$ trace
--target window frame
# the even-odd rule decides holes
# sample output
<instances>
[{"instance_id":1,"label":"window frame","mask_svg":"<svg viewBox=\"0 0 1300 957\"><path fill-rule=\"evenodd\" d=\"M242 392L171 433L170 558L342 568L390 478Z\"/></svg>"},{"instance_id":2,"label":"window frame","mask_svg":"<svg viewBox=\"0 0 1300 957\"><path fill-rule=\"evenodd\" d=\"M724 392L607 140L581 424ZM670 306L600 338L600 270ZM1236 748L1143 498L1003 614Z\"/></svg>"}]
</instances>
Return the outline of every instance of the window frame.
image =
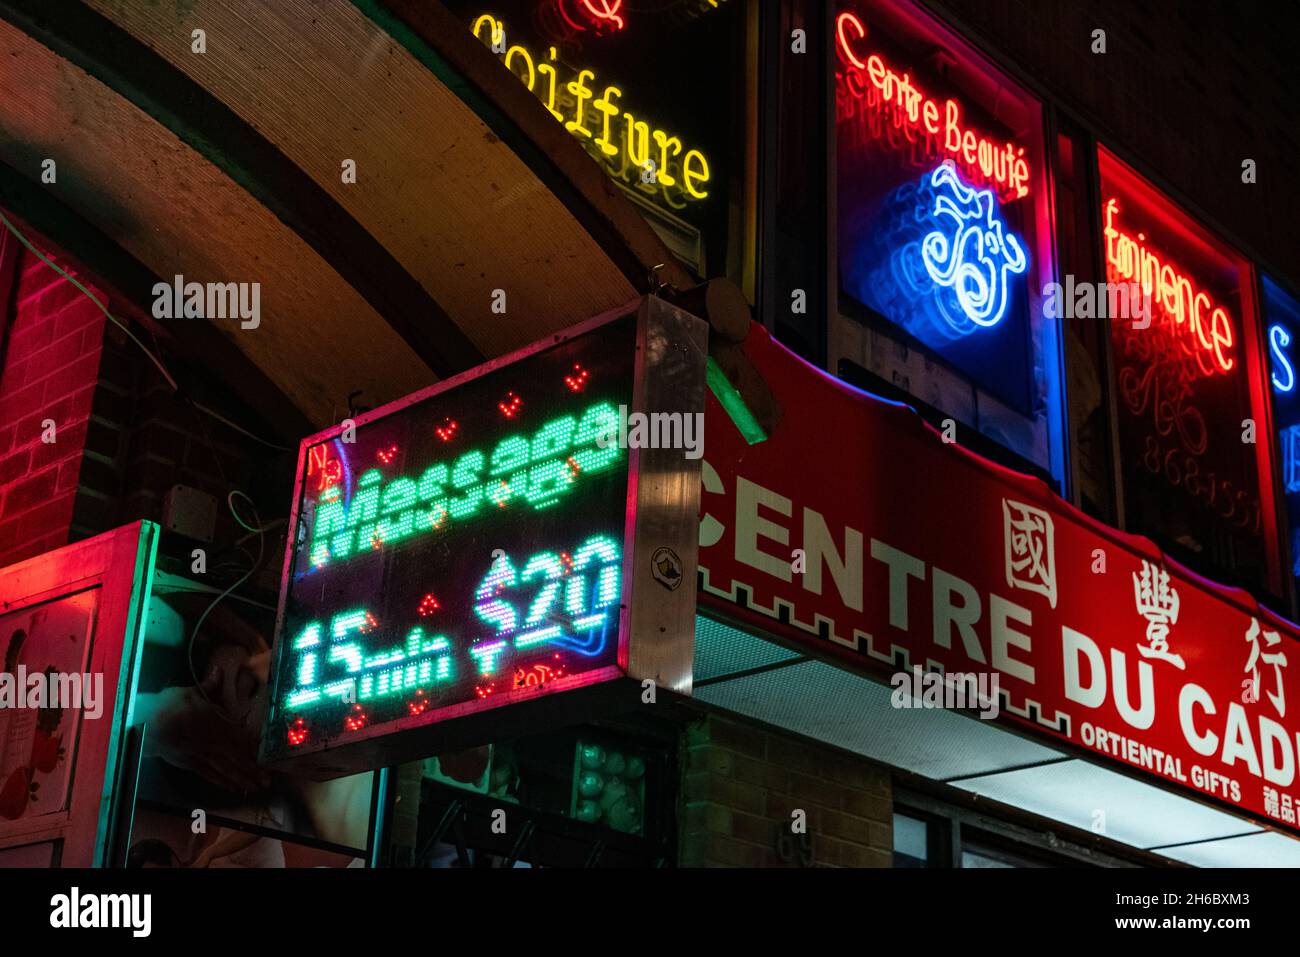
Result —
<instances>
[{"instance_id":1,"label":"window frame","mask_svg":"<svg viewBox=\"0 0 1300 957\"><path fill-rule=\"evenodd\" d=\"M0 370L4 370L10 330L16 313L15 295L18 284L18 265L20 244L17 238L8 228L0 229Z\"/></svg>"},{"instance_id":2,"label":"window frame","mask_svg":"<svg viewBox=\"0 0 1300 957\"><path fill-rule=\"evenodd\" d=\"M1104 239L1101 228L1098 147L1103 145L1215 241L1244 260L1250 274L1242 283L1242 303L1252 311L1254 368L1249 371L1253 383L1267 379L1268 357L1260 276L1267 275L1287 287L1286 273L1202 210L1197 204L1123 146L1108 139L1100 125L1056 95L1014 61L972 23L964 21L934 0L903 0L963 40L972 51L1042 105L1046 175L1051 221L1051 238L1058 275L1068 268L1090 272L1090 280L1103 281ZM804 355L840 379L839 370L830 367L831 340L839 298L835 168L834 19L838 0L782 0L781 10L765 19L765 26L782 22L779 15L795 4L804 3L811 24L821 12L823 27L818 48L825 81L820 98L809 97L803 107L820 111L826 167L822 193L825 206L821 215L810 213L806 224L810 235L825 234L825 256L816 264L821 270L819 288L826 304L812 356ZM1300 585L1287 571L1292 556L1284 539L1290 531L1281 494L1278 437L1272 425L1272 403L1265 388L1264 402L1252 401L1252 412L1266 415L1270 436L1258 470L1267 567L1263 579L1247 590L1294 621L1300 612ZM1109 334L1100 338L1099 371L1107 447L1106 475L1111 493L1110 515L1096 516L1117 530L1148 534L1128 521L1124 496L1114 356ZM1059 133L1067 130L1082 154L1077 157L1078 181L1087 191L1085 207L1075 209L1080 234L1092 237L1091 263L1079 251L1079 263L1063 263L1057 186ZM774 201L760 190L760 238L758 251L758 318L775 335L778 318L789 312L774 284L770 263L776 254L766 220ZM1071 425L1068 374L1060 384L1062 406L1057 413L1063 469L1052 483L1063 499L1081 506L1077 472L1077 432ZM1044 477L1010 448L998 445L996 456L962 438L958 440L1001 464ZM775 167L770 132L759 129L759 186L771 186L771 177L762 173ZM758 70L764 79L775 75L774 60L789 48L777 37L763 45ZM1065 369L1066 333L1062 323L1056 338L1057 363ZM1214 579L1223 577L1216 569L1198 562L1184 562L1191 570ZM759 122L771 124L774 109L771 105L761 105ZM901 401L917 406L909 393Z\"/></svg>"},{"instance_id":3,"label":"window frame","mask_svg":"<svg viewBox=\"0 0 1300 957\"><path fill-rule=\"evenodd\" d=\"M928 866L938 868L962 869L962 854L969 844L1018 856L1043 867L1123 867L1182 866L1150 852L1124 845L1098 834L1091 834L1058 822L959 792L954 794L949 786L933 786L921 779L914 782L895 777L893 812L932 822L940 833L931 837L931 846L938 849L939 862Z\"/></svg>"}]
</instances>

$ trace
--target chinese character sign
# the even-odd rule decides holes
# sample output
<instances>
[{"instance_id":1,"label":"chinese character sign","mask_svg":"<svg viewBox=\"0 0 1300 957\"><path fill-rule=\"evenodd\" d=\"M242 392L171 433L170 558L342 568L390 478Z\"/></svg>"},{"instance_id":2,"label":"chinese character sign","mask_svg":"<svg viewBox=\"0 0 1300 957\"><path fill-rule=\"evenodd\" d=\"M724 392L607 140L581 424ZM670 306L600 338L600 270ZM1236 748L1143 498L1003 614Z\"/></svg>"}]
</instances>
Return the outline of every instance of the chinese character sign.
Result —
<instances>
[{"instance_id":1,"label":"chinese character sign","mask_svg":"<svg viewBox=\"0 0 1300 957\"><path fill-rule=\"evenodd\" d=\"M1137 612L1146 620L1146 645L1138 644L1138 652L1146 658L1166 661L1180 669L1184 668L1183 658L1170 651L1169 635L1171 627L1178 622L1179 605L1178 592L1171 586L1168 572L1144 560L1140 572L1133 573L1134 598Z\"/></svg>"},{"instance_id":2,"label":"chinese character sign","mask_svg":"<svg viewBox=\"0 0 1300 957\"><path fill-rule=\"evenodd\" d=\"M1021 503L1003 499L1005 555L1007 583L1010 587L1037 592L1047 597L1051 608L1056 606L1056 583L1052 518L1044 511Z\"/></svg>"},{"instance_id":3,"label":"chinese character sign","mask_svg":"<svg viewBox=\"0 0 1300 957\"><path fill-rule=\"evenodd\" d=\"M985 461L922 424L910 410L857 391L802 363L757 327L743 345L746 356L771 389L785 416L766 441L748 446L715 403L706 412L706 488L702 498L701 603L749 629L770 633L816 658L844 662L850 670L888 677L915 666L996 677L1000 708L993 720L1143 775L1161 784L1293 829L1300 792L1300 676L1294 673L1300 629L1268 612L1242 591L1215 586L1185 570L1147 542L1109 528L1063 502L1040 481ZM797 548L806 552L807 572L793 575L781 559ZM809 461L818 462L817 482L806 480Z\"/></svg>"}]
</instances>

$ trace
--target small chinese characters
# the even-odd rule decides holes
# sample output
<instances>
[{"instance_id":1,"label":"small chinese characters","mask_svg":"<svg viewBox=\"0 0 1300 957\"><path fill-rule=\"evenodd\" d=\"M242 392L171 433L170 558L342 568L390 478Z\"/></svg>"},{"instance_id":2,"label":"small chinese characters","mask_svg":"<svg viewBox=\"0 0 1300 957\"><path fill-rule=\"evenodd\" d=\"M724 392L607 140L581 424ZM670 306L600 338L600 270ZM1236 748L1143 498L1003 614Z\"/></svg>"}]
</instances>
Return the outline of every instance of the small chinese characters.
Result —
<instances>
[{"instance_id":1,"label":"small chinese characters","mask_svg":"<svg viewBox=\"0 0 1300 957\"><path fill-rule=\"evenodd\" d=\"M1133 574L1136 612L1146 620L1146 645L1138 644L1138 651L1145 658L1165 661L1180 669L1186 669L1182 656L1170 651L1169 637L1172 626L1177 623L1179 612L1179 594L1171 584L1168 572L1144 560L1141 571Z\"/></svg>"},{"instance_id":2,"label":"small chinese characters","mask_svg":"<svg viewBox=\"0 0 1300 957\"><path fill-rule=\"evenodd\" d=\"M1005 567L1008 586L1038 593L1046 596L1052 609L1056 607L1057 595L1054 554L1054 532L1052 518L1046 511L1003 498Z\"/></svg>"}]
</instances>

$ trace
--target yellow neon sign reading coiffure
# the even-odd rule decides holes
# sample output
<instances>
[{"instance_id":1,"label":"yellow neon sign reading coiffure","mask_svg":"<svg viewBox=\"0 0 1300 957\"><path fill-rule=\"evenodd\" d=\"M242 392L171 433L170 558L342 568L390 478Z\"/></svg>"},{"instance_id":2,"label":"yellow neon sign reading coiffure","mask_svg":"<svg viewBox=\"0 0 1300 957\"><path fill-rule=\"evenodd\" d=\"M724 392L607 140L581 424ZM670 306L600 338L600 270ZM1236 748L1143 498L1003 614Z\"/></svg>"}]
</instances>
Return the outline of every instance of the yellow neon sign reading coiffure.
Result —
<instances>
[{"instance_id":1,"label":"yellow neon sign reading coiffure","mask_svg":"<svg viewBox=\"0 0 1300 957\"><path fill-rule=\"evenodd\" d=\"M699 149L686 149L680 138L640 120L618 105L623 93L615 84L605 84L598 98L595 71L580 68L567 83L559 78L556 47L550 47L546 59L537 57L520 43L507 46L504 22L486 13L473 22L473 34L485 42L538 98L565 128L610 165L621 164L621 171L631 170L642 182L680 191L692 200L706 199L710 174L708 161Z\"/></svg>"}]
</instances>

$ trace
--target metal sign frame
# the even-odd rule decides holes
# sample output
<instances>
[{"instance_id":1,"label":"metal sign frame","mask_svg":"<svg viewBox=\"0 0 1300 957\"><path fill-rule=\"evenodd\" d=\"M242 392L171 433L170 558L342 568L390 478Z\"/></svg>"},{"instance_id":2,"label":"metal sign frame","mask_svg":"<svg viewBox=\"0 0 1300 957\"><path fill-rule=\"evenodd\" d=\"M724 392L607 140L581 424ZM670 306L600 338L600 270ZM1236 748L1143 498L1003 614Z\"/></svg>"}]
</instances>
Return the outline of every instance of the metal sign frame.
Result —
<instances>
[{"instance_id":1,"label":"metal sign frame","mask_svg":"<svg viewBox=\"0 0 1300 957\"><path fill-rule=\"evenodd\" d=\"M342 743L337 738L306 744L289 756L273 754L268 736L280 697L286 613L295 560L303 549L298 531L289 535L276 619L270 696L259 759L268 766L321 779L373 769L635 708L647 697L690 695L692 678L700 459L689 459L680 448L629 448L617 663L545 686L509 689L485 699L460 703L358 729ZM629 414L663 412L704 415L708 324L652 295L642 298L351 420L357 430L635 313L636 323L634 377ZM309 449L346 431L341 424L301 440L289 528L297 531L307 475ZM678 584L670 588L656 578L652 566L657 556L678 565ZM645 695L646 682L653 682L655 695Z\"/></svg>"}]
</instances>

